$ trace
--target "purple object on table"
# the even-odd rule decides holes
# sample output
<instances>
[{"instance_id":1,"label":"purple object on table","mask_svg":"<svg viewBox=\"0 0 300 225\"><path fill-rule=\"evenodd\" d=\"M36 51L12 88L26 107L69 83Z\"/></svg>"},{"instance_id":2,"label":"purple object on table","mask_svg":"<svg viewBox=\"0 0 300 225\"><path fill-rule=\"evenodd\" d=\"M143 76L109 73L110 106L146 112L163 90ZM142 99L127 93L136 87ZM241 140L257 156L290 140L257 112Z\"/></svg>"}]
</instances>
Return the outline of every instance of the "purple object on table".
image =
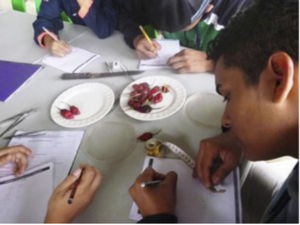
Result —
<instances>
[{"instance_id":1,"label":"purple object on table","mask_svg":"<svg viewBox=\"0 0 300 225\"><path fill-rule=\"evenodd\" d=\"M23 63L7 61L0 60L0 101L5 101L14 93L24 84L41 68L42 68L42 65L35 64Z\"/></svg>"}]
</instances>

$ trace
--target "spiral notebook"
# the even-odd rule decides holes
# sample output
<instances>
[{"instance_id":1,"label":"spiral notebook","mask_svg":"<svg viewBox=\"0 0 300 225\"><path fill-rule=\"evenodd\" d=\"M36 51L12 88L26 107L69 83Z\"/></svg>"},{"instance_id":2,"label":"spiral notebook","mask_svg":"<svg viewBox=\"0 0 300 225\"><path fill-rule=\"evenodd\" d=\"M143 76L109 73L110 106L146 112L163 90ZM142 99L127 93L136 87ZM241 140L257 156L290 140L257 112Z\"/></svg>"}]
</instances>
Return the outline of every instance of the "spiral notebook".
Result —
<instances>
[{"instance_id":1,"label":"spiral notebook","mask_svg":"<svg viewBox=\"0 0 300 225\"><path fill-rule=\"evenodd\" d=\"M0 60L0 101L5 102L26 83L42 68L42 65L25 63L16 62Z\"/></svg>"}]
</instances>

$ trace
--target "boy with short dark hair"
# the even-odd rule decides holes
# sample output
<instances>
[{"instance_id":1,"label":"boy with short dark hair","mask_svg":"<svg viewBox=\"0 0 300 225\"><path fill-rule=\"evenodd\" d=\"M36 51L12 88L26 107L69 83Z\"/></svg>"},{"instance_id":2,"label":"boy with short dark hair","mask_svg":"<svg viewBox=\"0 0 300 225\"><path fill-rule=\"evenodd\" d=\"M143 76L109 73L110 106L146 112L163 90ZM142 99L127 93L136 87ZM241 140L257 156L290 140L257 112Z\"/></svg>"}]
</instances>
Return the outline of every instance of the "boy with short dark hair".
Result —
<instances>
[{"instance_id":1,"label":"boy with short dark hair","mask_svg":"<svg viewBox=\"0 0 300 225\"><path fill-rule=\"evenodd\" d=\"M209 58L213 60L216 66L215 72L217 92L225 98L226 105L222 120L222 126L229 128L227 132L201 141L194 172L207 188L219 184L231 171L237 167L242 156L250 160L267 160L284 156L289 156L299 159L299 46L298 1L294 0L260 0L244 12L239 13L212 43L209 52ZM141 222L176 222L175 210L176 196L176 174L172 173L167 174L164 181L152 191L147 191L140 187L140 183L154 179L157 173L149 167L136 181L130 190L130 194L139 207L144 218ZM264 223L299 223L299 176L298 162L287 179L273 199L261 220ZM212 173L211 169L215 160L221 160L222 162L217 170Z\"/></svg>"}]
</instances>

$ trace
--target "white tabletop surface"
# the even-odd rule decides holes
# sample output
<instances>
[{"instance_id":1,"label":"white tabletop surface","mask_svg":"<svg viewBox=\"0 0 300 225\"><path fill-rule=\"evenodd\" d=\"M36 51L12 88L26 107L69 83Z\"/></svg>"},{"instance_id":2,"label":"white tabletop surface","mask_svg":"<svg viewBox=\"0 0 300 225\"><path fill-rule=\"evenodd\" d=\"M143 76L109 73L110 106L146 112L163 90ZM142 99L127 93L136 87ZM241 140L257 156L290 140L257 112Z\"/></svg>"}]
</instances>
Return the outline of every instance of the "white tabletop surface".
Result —
<instances>
[{"instance_id":1,"label":"white tabletop surface","mask_svg":"<svg viewBox=\"0 0 300 225\"><path fill-rule=\"evenodd\" d=\"M122 112L119 105L115 110L95 124L83 128L86 132L83 142L74 163L73 169L82 163L91 164L101 170L104 176L103 182L92 204L76 221L90 223L125 223L132 222L128 217L132 202L128 190L141 170L146 152L142 142L137 142L129 155L116 162L102 162L94 159L84 151L86 141L94 128L100 126L105 122L116 122L125 123L133 127L136 136L148 131L156 130L163 128L158 138L177 144L193 157L197 155L199 140L220 133L220 128L214 128L196 125L189 121L185 116L182 109L175 114L165 119L151 122L138 121L129 117ZM63 71L47 66L32 79L30 83L5 103L0 102L0 121L11 116L36 106L40 108L39 112L31 116L17 126L16 129L23 130L63 130L67 129L56 125L51 119L49 111L52 103L61 92L77 84L87 82L99 82L110 86L117 96L121 93L125 86L131 82L127 77L103 78L90 81L76 80L67 81L59 79ZM37 61L47 54L46 50L41 48L34 43L32 23L36 18L28 14L10 11L0 14L0 59L32 63ZM122 35L116 30L111 37L103 40L98 39L88 28L78 25L66 24L60 36L63 40L70 41L71 45L79 47L101 54L102 58L96 60L86 67L83 71L96 72L106 71L103 61L119 60L129 69L137 69L138 63L134 51L125 44ZM134 76L134 79L154 75L170 76L180 82L186 89L188 97L195 93L215 93L214 78L213 74L184 74L180 75L176 74L169 69L163 70L150 70L141 75ZM0 146L5 146L7 142L0 139ZM104 152L110 149L103 149ZM5 128L0 126L0 130Z\"/></svg>"}]
</instances>

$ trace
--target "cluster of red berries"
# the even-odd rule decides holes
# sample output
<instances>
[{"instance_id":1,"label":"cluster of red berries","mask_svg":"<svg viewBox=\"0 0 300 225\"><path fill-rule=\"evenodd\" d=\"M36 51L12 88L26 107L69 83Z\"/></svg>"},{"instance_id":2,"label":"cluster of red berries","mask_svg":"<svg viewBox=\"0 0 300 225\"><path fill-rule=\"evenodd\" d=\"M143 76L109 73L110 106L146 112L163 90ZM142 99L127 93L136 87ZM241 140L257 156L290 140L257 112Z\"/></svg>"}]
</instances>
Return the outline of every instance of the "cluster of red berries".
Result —
<instances>
[{"instance_id":1,"label":"cluster of red berries","mask_svg":"<svg viewBox=\"0 0 300 225\"><path fill-rule=\"evenodd\" d=\"M135 84L132 87L133 91L130 94L130 99L129 99L127 104L132 108L137 111L143 113L147 113L151 112L153 108L149 105L152 104L156 104L163 101L163 93L165 93L169 92L169 88L165 85L161 87L157 86L152 87L151 89L149 83L143 82L145 83Z\"/></svg>"},{"instance_id":2,"label":"cluster of red berries","mask_svg":"<svg viewBox=\"0 0 300 225\"><path fill-rule=\"evenodd\" d=\"M70 109L61 109L59 108L61 116L66 119L74 119L74 118L75 115L79 115L80 114L80 110L74 105L69 105L67 104L69 108Z\"/></svg>"}]
</instances>

